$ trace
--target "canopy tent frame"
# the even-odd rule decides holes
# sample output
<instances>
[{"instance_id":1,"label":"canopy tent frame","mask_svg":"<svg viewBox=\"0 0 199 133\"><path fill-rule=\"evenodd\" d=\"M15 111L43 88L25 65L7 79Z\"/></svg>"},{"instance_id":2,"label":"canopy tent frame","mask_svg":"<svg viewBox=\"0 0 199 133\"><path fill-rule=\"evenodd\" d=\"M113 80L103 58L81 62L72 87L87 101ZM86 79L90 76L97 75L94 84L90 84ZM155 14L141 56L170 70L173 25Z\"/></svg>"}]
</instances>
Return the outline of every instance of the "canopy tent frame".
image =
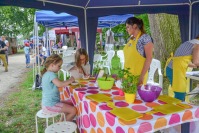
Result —
<instances>
[{"instance_id":1,"label":"canopy tent frame","mask_svg":"<svg viewBox=\"0 0 199 133\"><path fill-rule=\"evenodd\" d=\"M103 0L77 0L73 1L71 0L67 1L61 0L33 0L29 1L23 0L1 0L0 5L13 5L27 7L34 7L39 9L54 10L58 12L65 12L69 13L78 17L78 19L80 30L80 35L83 48L89 49L89 55L91 67L93 62L92 61L94 54L92 51L94 50L95 41L96 37L92 35L95 33L93 29L97 28L97 21L98 17L103 16L115 14L122 14L133 13L137 14L148 13L165 13L174 14L178 15L180 21L181 33L181 37L182 41L185 41L194 38L199 31L199 21L197 20L199 17L197 8L199 7L199 0L171 0L163 1L155 0L151 1L145 0L125 0L125 2L121 2L120 0L109 0L111 1ZM192 12L195 8L196 10Z\"/></svg>"}]
</instances>

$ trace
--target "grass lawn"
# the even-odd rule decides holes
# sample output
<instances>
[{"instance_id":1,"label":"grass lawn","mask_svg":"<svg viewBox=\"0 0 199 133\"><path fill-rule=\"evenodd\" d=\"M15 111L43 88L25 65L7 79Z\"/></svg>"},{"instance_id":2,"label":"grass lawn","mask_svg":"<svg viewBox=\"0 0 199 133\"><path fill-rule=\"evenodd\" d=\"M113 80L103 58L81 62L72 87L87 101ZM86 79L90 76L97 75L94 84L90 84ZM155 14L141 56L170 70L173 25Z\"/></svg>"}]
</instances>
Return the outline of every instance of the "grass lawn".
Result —
<instances>
[{"instance_id":1,"label":"grass lawn","mask_svg":"<svg viewBox=\"0 0 199 133\"><path fill-rule=\"evenodd\" d=\"M19 86L15 86L17 87L17 91L13 93L6 99L5 100L3 107L0 108L1 115L0 116L0 133L33 133L36 131L35 128L35 113L41 109L41 96L42 98L41 90L38 90L32 91L32 86L33 82L32 71L31 71L24 75L24 80ZM119 59L116 55L113 59L112 64L113 68L111 69L112 74L117 74L117 73L119 69ZM39 132L43 133L45 129L45 119L38 118ZM164 84L164 88L163 93L166 94L167 92L168 82L167 78L163 78ZM63 75L61 75L61 79L63 79ZM59 118L55 119L58 120ZM50 121L51 123L51 118Z\"/></svg>"},{"instance_id":2,"label":"grass lawn","mask_svg":"<svg viewBox=\"0 0 199 133\"><path fill-rule=\"evenodd\" d=\"M33 82L32 75L32 71L24 75L24 82L17 86L17 92L12 93L5 101L4 105L0 109L1 114L0 117L0 132L3 133L32 133L36 132L35 127L35 115L37 111L41 109L41 90L38 90L32 91L32 86ZM38 119L39 129L40 132L43 133L45 128L45 119Z\"/></svg>"}]
</instances>

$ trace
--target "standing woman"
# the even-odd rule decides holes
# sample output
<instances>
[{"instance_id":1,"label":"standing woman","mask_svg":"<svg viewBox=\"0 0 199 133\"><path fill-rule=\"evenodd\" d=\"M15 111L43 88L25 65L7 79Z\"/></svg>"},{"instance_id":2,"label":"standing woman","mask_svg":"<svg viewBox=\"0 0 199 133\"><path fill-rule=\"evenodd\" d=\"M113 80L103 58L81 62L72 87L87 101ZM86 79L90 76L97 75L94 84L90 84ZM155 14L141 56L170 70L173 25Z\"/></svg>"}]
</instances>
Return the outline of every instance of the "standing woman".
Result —
<instances>
[{"instance_id":1,"label":"standing woman","mask_svg":"<svg viewBox=\"0 0 199 133\"><path fill-rule=\"evenodd\" d=\"M126 29L129 35L130 35L130 39L123 49L124 53L125 61L124 67L126 68L130 68L130 72L134 75L139 75L138 85L146 84L148 76L148 72L153 56L153 47L152 38L147 34L146 33L144 29L144 25L142 20L135 17L131 17L127 19L125 23L126 25Z\"/></svg>"},{"instance_id":2,"label":"standing woman","mask_svg":"<svg viewBox=\"0 0 199 133\"><path fill-rule=\"evenodd\" d=\"M175 98L179 99L183 101L185 100L187 86L186 75L187 67L196 68L199 66L199 34L196 38L185 42L180 45L175 52L174 57L173 55L167 60L166 67L166 75L168 78L170 82L172 90L174 93Z\"/></svg>"}]
</instances>

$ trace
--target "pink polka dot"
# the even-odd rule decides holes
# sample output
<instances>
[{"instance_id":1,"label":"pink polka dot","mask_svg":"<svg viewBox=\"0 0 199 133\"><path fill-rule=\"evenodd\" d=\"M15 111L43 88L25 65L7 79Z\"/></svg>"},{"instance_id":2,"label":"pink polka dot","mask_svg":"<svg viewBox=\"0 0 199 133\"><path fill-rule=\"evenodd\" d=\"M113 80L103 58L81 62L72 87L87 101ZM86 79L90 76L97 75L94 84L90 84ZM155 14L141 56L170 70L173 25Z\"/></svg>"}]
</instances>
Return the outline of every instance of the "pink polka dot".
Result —
<instances>
[{"instance_id":1,"label":"pink polka dot","mask_svg":"<svg viewBox=\"0 0 199 133\"><path fill-rule=\"evenodd\" d=\"M89 87L86 89L98 89L98 87Z\"/></svg>"},{"instance_id":2,"label":"pink polka dot","mask_svg":"<svg viewBox=\"0 0 199 133\"><path fill-rule=\"evenodd\" d=\"M175 124L180 122L180 118L179 114L172 114L172 115L169 121L169 125Z\"/></svg>"},{"instance_id":3,"label":"pink polka dot","mask_svg":"<svg viewBox=\"0 0 199 133\"><path fill-rule=\"evenodd\" d=\"M161 104L165 104L167 103L159 100L157 101Z\"/></svg>"},{"instance_id":4,"label":"pink polka dot","mask_svg":"<svg viewBox=\"0 0 199 133\"><path fill-rule=\"evenodd\" d=\"M65 89L68 94L70 94L69 89L68 87Z\"/></svg>"},{"instance_id":5,"label":"pink polka dot","mask_svg":"<svg viewBox=\"0 0 199 133\"><path fill-rule=\"evenodd\" d=\"M129 104L125 102L121 101L120 102L116 102L115 105L119 107L127 107Z\"/></svg>"},{"instance_id":6,"label":"pink polka dot","mask_svg":"<svg viewBox=\"0 0 199 133\"><path fill-rule=\"evenodd\" d=\"M73 103L73 105L76 105L76 100L75 102L74 96L71 96L71 99Z\"/></svg>"},{"instance_id":7,"label":"pink polka dot","mask_svg":"<svg viewBox=\"0 0 199 133\"><path fill-rule=\"evenodd\" d=\"M146 111L147 109L148 108L142 105L136 105L132 107L133 110L140 111Z\"/></svg>"},{"instance_id":8,"label":"pink polka dot","mask_svg":"<svg viewBox=\"0 0 199 133\"><path fill-rule=\"evenodd\" d=\"M199 118L199 107L195 112L195 117L198 118Z\"/></svg>"},{"instance_id":9,"label":"pink polka dot","mask_svg":"<svg viewBox=\"0 0 199 133\"><path fill-rule=\"evenodd\" d=\"M83 98L86 93L84 92L78 92L78 96L81 101L82 101Z\"/></svg>"},{"instance_id":10,"label":"pink polka dot","mask_svg":"<svg viewBox=\"0 0 199 133\"><path fill-rule=\"evenodd\" d=\"M96 127L96 120L93 114L90 114L90 120L93 127Z\"/></svg>"},{"instance_id":11,"label":"pink polka dot","mask_svg":"<svg viewBox=\"0 0 199 133\"><path fill-rule=\"evenodd\" d=\"M140 124L138 131L138 133L142 133L151 131L152 129L152 125L151 124L147 122L144 122Z\"/></svg>"},{"instance_id":12,"label":"pink polka dot","mask_svg":"<svg viewBox=\"0 0 199 133\"><path fill-rule=\"evenodd\" d=\"M115 91L111 93L114 95L119 95L119 92L117 91Z\"/></svg>"},{"instance_id":13,"label":"pink polka dot","mask_svg":"<svg viewBox=\"0 0 199 133\"><path fill-rule=\"evenodd\" d=\"M112 90L104 90L100 89L100 91L106 92L110 92Z\"/></svg>"},{"instance_id":14,"label":"pink polka dot","mask_svg":"<svg viewBox=\"0 0 199 133\"><path fill-rule=\"evenodd\" d=\"M88 115L84 115L83 118L83 124L85 128L89 128L90 126L90 121Z\"/></svg>"},{"instance_id":15,"label":"pink polka dot","mask_svg":"<svg viewBox=\"0 0 199 133\"><path fill-rule=\"evenodd\" d=\"M88 93L97 94L98 92L99 91L90 90L86 92Z\"/></svg>"},{"instance_id":16,"label":"pink polka dot","mask_svg":"<svg viewBox=\"0 0 199 133\"><path fill-rule=\"evenodd\" d=\"M125 132L122 128L118 126L116 129L116 133L125 133Z\"/></svg>"},{"instance_id":17,"label":"pink polka dot","mask_svg":"<svg viewBox=\"0 0 199 133\"><path fill-rule=\"evenodd\" d=\"M75 89L75 91L84 91L88 89L85 88L79 88Z\"/></svg>"},{"instance_id":18,"label":"pink polka dot","mask_svg":"<svg viewBox=\"0 0 199 133\"><path fill-rule=\"evenodd\" d=\"M102 110L112 110L112 108L111 108L106 105L101 105L98 107Z\"/></svg>"},{"instance_id":19,"label":"pink polka dot","mask_svg":"<svg viewBox=\"0 0 199 133\"><path fill-rule=\"evenodd\" d=\"M106 120L110 126L114 126L115 122L115 116L108 112L105 113L106 119Z\"/></svg>"},{"instance_id":20,"label":"pink polka dot","mask_svg":"<svg viewBox=\"0 0 199 133\"><path fill-rule=\"evenodd\" d=\"M88 115L88 104L85 100L84 102L84 109Z\"/></svg>"},{"instance_id":21,"label":"pink polka dot","mask_svg":"<svg viewBox=\"0 0 199 133\"><path fill-rule=\"evenodd\" d=\"M154 115L161 116L165 116L165 114L158 112L159 113L154 113Z\"/></svg>"}]
</instances>

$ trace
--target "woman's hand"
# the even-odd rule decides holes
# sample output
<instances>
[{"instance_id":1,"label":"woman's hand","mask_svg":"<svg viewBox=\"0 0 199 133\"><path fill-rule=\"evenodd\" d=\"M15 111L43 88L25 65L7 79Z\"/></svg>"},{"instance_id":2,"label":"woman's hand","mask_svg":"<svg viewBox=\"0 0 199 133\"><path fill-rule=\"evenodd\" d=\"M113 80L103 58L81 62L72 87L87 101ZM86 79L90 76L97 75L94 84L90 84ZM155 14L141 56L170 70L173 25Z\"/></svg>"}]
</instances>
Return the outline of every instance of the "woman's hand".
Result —
<instances>
[{"instance_id":1,"label":"woman's hand","mask_svg":"<svg viewBox=\"0 0 199 133\"><path fill-rule=\"evenodd\" d=\"M138 82L137 86L141 86L143 84L144 78L143 76L140 76Z\"/></svg>"}]
</instances>

